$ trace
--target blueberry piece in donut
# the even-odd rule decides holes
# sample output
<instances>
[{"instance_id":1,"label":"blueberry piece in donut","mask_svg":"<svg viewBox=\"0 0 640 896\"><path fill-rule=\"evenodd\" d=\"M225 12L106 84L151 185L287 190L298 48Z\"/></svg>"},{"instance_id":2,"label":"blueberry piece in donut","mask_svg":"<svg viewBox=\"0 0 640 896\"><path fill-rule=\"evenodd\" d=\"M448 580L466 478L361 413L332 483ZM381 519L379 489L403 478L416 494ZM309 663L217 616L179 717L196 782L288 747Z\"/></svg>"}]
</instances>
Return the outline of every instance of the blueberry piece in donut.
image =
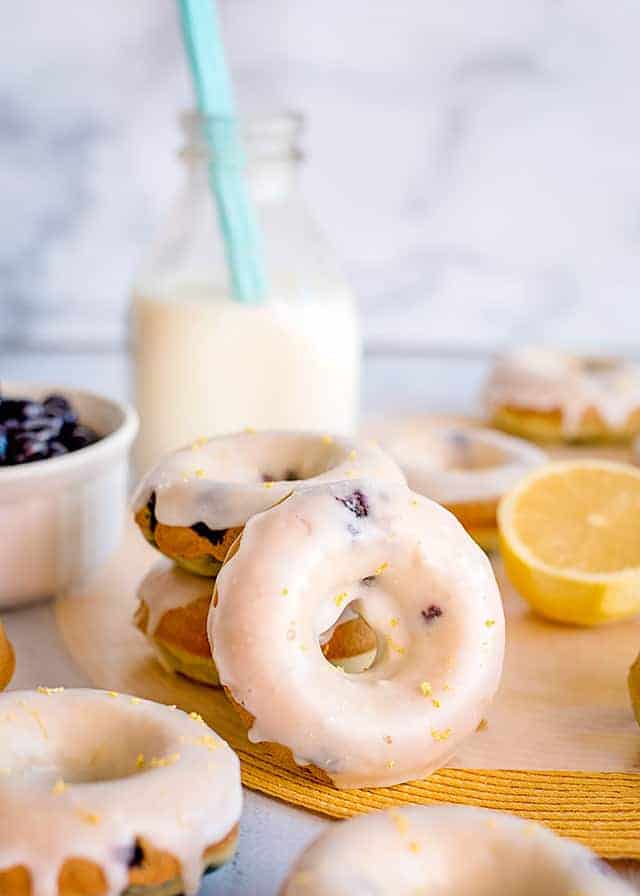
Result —
<instances>
[{"instance_id":1,"label":"blueberry piece in donut","mask_svg":"<svg viewBox=\"0 0 640 896\"><path fill-rule=\"evenodd\" d=\"M368 516L369 510L369 503L365 494L361 490L357 489L350 494L344 497L337 496L336 499L341 503L352 513L359 518Z\"/></svg>"},{"instance_id":2,"label":"blueberry piece in donut","mask_svg":"<svg viewBox=\"0 0 640 896\"><path fill-rule=\"evenodd\" d=\"M431 604L425 611L425 609L421 610L421 614L424 619L427 623L432 621L442 616L442 608L435 604Z\"/></svg>"}]
</instances>

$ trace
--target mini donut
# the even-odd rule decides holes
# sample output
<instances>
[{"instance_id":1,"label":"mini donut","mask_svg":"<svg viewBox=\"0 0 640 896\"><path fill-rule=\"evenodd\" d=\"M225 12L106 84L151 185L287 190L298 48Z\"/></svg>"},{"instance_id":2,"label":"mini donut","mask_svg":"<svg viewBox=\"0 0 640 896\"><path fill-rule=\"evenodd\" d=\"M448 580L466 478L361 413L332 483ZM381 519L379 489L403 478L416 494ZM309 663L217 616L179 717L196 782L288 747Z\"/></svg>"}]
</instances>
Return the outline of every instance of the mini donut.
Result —
<instances>
[{"instance_id":1,"label":"mini donut","mask_svg":"<svg viewBox=\"0 0 640 896\"><path fill-rule=\"evenodd\" d=\"M622 359L579 356L553 350L528 348L514 351L501 356L495 362L485 389L485 404L491 424L510 433L541 442L569 442L627 441L640 431L640 367Z\"/></svg>"},{"instance_id":2,"label":"mini donut","mask_svg":"<svg viewBox=\"0 0 640 896\"><path fill-rule=\"evenodd\" d=\"M359 816L330 826L306 848L294 865L280 891L280 896L413 896L430 893L436 896L596 896L631 896L635 891L587 848L558 836L542 825L505 813L464 806L441 805L437 806L405 806Z\"/></svg>"},{"instance_id":3,"label":"mini donut","mask_svg":"<svg viewBox=\"0 0 640 896\"><path fill-rule=\"evenodd\" d=\"M304 484L369 476L391 481L405 481L399 468L375 443L357 445L343 438L291 432L244 432L197 442L167 456L144 478L137 490L133 502L135 520L147 540L164 554L189 571L203 576L215 576L220 568L228 550L250 516L268 508Z\"/></svg>"},{"instance_id":4,"label":"mini donut","mask_svg":"<svg viewBox=\"0 0 640 896\"><path fill-rule=\"evenodd\" d=\"M453 513L477 542L486 550L496 550L498 542L496 513L499 500L524 474L548 460L546 454L526 441L487 429L463 423L452 423L424 418L409 418L388 423L379 434L381 444L399 464L413 490L440 503Z\"/></svg>"},{"instance_id":5,"label":"mini donut","mask_svg":"<svg viewBox=\"0 0 640 896\"><path fill-rule=\"evenodd\" d=\"M487 557L448 510L401 485L365 480L326 484L303 490L248 522L237 550L219 573L209 618L209 637L220 678L254 742L265 742L280 762L308 767L310 776L341 788L386 786L422 777L442 766L481 722L500 680L504 648L504 617L496 581ZM349 605L377 633L378 647L373 665L359 674L349 674L326 662L317 639Z\"/></svg>"},{"instance_id":6,"label":"mini donut","mask_svg":"<svg viewBox=\"0 0 640 896\"><path fill-rule=\"evenodd\" d=\"M181 674L195 681L214 686L220 685L217 670L212 658L207 631L207 619L212 596L213 584L210 579L190 574L163 557L154 565L141 582L138 591L139 604L134 616L134 622L151 643L160 662L167 671ZM337 624L321 639L323 652L330 661L349 669L357 668L368 663L376 646L376 636L361 618L347 610L342 624Z\"/></svg>"},{"instance_id":7,"label":"mini donut","mask_svg":"<svg viewBox=\"0 0 640 896\"><path fill-rule=\"evenodd\" d=\"M0 690L4 689L12 678L15 666L15 659L13 650L11 644L6 635L1 621L0 623Z\"/></svg>"},{"instance_id":8,"label":"mini donut","mask_svg":"<svg viewBox=\"0 0 640 896\"><path fill-rule=\"evenodd\" d=\"M139 896L172 896L197 893L203 871L221 866L235 851L241 807L240 767L236 755L198 716L138 698L90 689L40 688L36 691L11 691L0 696L0 892L4 896L116 896L125 892Z\"/></svg>"}]
</instances>

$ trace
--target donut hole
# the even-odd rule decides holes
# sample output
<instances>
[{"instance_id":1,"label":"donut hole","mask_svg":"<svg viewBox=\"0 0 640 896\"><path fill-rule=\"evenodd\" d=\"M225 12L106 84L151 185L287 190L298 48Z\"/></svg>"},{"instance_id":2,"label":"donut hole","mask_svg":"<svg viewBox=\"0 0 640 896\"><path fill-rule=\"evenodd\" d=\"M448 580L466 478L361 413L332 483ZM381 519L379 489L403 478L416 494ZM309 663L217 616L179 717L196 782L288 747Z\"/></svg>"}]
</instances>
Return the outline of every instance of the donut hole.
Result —
<instances>
[{"instance_id":1,"label":"donut hole","mask_svg":"<svg viewBox=\"0 0 640 896\"><path fill-rule=\"evenodd\" d=\"M163 763L169 764L175 755L175 744L170 743L165 732L144 718L134 721L129 715L126 720L117 718L87 720L87 725L80 731L76 728L73 739L67 738L60 744L55 759L56 776L68 784L92 783L123 780L155 767L161 767Z\"/></svg>"},{"instance_id":2,"label":"donut hole","mask_svg":"<svg viewBox=\"0 0 640 896\"><path fill-rule=\"evenodd\" d=\"M377 633L361 615L348 606L343 612L335 624L319 636L318 641L322 654L329 663L349 674L360 674L370 669L375 663L378 657L380 649Z\"/></svg>"},{"instance_id":3,"label":"donut hole","mask_svg":"<svg viewBox=\"0 0 640 896\"><path fill-rule=\"evenodd\" d=\"M254 460L258 468L261 481L266 483L275 482L296 482L308 480L328 472L348 459L348 453L344 445L328 436L319 436L307 434L288 437L284 443L280 438L263 442L263 449Z\"/></svg>"},{"instance_id":4,"label":"donut hole","mask_svg":"<svg viewBox=\"0 0 640 896\"><path fill-rule=\"evenodd\" d=\"M435 427L431 430L403 433L402 440L389 445L391 451L404 466L410 468L419 460L421 465L428 469L439 472L480 472L501 468L511 459L503 447L484 437L482 432L461 428L441 428Z\"/></svg>"}]
</instances>

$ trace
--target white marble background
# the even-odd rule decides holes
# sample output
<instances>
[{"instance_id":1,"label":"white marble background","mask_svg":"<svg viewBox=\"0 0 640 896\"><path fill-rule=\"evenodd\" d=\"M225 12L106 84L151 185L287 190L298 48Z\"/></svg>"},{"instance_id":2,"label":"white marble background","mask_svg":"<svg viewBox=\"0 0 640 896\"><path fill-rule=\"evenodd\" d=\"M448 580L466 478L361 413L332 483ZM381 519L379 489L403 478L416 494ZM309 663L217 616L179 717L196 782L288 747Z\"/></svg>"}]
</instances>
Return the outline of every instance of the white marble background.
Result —
<instances>
[{"instance_id":1,"label":"white marble background","mask_svg":"<svg viewBox=\"0 0 640 896\"><path fill-rule=\"evenodd\" d=\"M640 5L628 0L414 0L227 0L222 6L230 56L243 106L302 109L310 120L305 191L318 219L335 243L361 299L366 332L371 342L407 342L432 348L481 351L512 341L539 340L632 351L638 347L640 324L640 119L638 112ZM136 259L178 182L176 112L190 101L173 0L62 0L22 0L4 7L0 91L0 335L35 342L114 344L123 337L128 289Z\"/></svg>"}]
</instances>

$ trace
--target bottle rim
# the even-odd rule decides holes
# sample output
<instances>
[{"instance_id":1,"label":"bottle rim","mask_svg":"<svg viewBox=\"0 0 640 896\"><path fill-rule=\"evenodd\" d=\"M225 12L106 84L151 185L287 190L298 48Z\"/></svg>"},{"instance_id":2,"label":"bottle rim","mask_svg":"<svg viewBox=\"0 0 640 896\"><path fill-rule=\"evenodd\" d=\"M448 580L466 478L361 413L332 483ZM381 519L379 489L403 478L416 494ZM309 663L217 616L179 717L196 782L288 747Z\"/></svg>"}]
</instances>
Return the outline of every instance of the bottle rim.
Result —
<instances>
[{"instance_id":1,"label":"bottle rim","mask_svg":"<svg viewBox=\"0 0 640 896\"><path fill-rule=\"evenodd\" d=\"M250 159L275 159L279 158L298 159L303 157L297 142L304 130L305 118L302 112L291 110L284 110L273 113L253 114L241 119L239 130L246 153ZM204 122L225 124L226 119L215 116L205 116L193 109L182 111L179 117L181 126L187 142L180 152L180 156L210 156L210 150L204 135Z\"/></svg>"}]
</instances>

